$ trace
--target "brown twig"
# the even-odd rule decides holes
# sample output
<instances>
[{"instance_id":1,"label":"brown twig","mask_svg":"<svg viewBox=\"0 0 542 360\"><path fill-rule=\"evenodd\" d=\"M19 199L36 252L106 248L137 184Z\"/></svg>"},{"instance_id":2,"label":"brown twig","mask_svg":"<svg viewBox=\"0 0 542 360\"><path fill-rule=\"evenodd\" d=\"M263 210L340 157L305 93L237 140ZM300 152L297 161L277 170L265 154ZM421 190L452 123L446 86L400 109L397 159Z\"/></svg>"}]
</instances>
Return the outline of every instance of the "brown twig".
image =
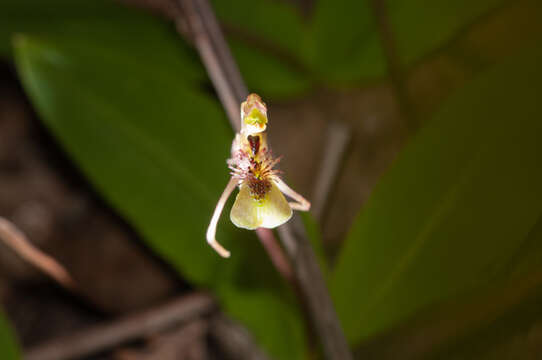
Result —
<instances>
[{"instance_id":1,"label":"brown twig","mask_svg":"<svg viewBox=\"0 0 542 360\"><path fill-rule=\"evenodd\" d=\"M216 306L211 297L205 294L193 294L179 298L159 307L107 324L95 326L77 333L57 338L49 342L29 349L24 356L24 360L60 360L76 358L96 353L111 348L116 345L151 334L171 326L185 322L210 312Z\"/></svg>"},{"instance_id":2,"label":"brown twig","mask_svg":"<svg viewBox=\"0 0 542 360\"><path fill-rule=\"evenodd\" d=\"M294 231L290 224L285 224L279 228L282 242L291 261L297 287L307 305L312 320L322 341L325 354L328 359L347 360L352 358L326 286L309 241L303 231ZM247 95L246 87L233 59L207 0L178 0L184 12L186 21L193 36L193 41L207 70L234 129L239 131L239 105ZM274 252L268 254L273 259L283 257L282 253Z\"/></svg>"},{"instance_id":3,"label":"brown twig","mask_svg":"<svg viewBox=\"0 0 542 360\"><path fill-rule=\"evenodd\" d=\"M23 259L43 272L62 286L73 291L76 287L76 284L66 269L53 258L43 252L32 244L27 238L13 223L0 216L0 238L3 242Z\"/></svg>"},{"instance_id":4,"label":"brown twig","mask_svg":"<svg viewBox=\"0 0 542 360\"><path fill-rule=\"evenodd\" d=\"M231 125L235 132L239 132L240 128L240 111L239 107L240 103L239 99L243 99L249 94L243 82L236 82L232 80L241 76L235 64L232 56L226 44L213 13L208 3L204 1L178 0L186 17L180 19L176 19L176 23L181 26L187 23L192 41L197 49L217 92L219 98L228 116Z\"/></svg>"},{"instance_id":5,"label":"brown twig","mask_svg":"<svg viewBox=\"0 0 542 360\"><path fill-rule=\"evenodd\" d=\"M217 342L221 349L227 353L232 359L247 360L267 360L269 359L265 353L257 346L255 344L250 335L245 328L233 322L224 316L219 314L212 321L210 328L210 332L213 339Z\"/></svg>"},{"instance_id":6,"label":"brown twig","mask_svg":"<svg viewBox=\"0 0 542 360\"><path fill-rule=\"evenodd\" d=\"M299 217L295 216L287 226L283 225L278 229L280 237L294 265L294 271L299 288L304 301L307 305L311 319L319 335L327 359L348 360L353 358L351 354L324 280L315 255L311 246Z\"/></svg>"},{"instance_id":7,"label":"brown twig","mask_svg":"<svg viewBox=\"0 0 542 360\"><path fill-rule=\"evenodd\" d=\"M115 360L167 360L190 359L206 359L203 354L197 357L190 357L190 353L196 348L200 353L203 340L208 332L208 321L205 319L193 319L193 320L177 328L161 333L155 337L152 337L144 349L132 349L134 348L123 349L115 352Z\"/></svg>"}]
</instances>

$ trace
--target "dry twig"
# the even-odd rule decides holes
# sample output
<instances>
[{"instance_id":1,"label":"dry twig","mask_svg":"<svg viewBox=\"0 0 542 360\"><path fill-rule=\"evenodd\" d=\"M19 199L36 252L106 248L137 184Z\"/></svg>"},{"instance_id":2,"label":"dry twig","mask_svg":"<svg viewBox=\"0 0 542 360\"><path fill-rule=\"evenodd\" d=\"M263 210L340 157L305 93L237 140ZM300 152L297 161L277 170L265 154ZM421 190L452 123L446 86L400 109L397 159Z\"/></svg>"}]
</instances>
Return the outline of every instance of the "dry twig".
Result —
<instances>
[{"instance_id":1,"label":"dry twig","mask_svg":"<svg viewBox=\"0 0 542 360\"><path fill-rule=\"evenodd\" d=\"M247 360L270 360L254 342L251 336L244 327L236 324L222 315L217 315L213 320L210 329L211 335L217 342L221 349L225 351L232 359Z\"/></svg>"},{"instance_id":2,"label":"dry twig","mask_svg":"<svg viewBox=\"0 0 542 360\"><path fill-rule=\"evenodd\" d=\"M186 295L159 307L112 322L108 324L95 326L73 334L57 338L49 342L29 349L25 354L25 360L66 360L85 356L109 349L116 345L154 333L174 325L189 321L197 317L210 312L216 305L209 295L197 294Z\"/></svg>"},{"instance_id":3,"label":"dry twig","mask_svg":"<svg viewBox=\"0 0 542 360\"><path fill-rule=\"evenodd\" d=\"M62 286L71 290L76 289L76 284L65 268L61 265L53 258L43 252L32 244L27 238L13 223L2 217L0 217L0 238L3 242L23 259L37 268L53 279Z\"/></svg>"}]
</instances>

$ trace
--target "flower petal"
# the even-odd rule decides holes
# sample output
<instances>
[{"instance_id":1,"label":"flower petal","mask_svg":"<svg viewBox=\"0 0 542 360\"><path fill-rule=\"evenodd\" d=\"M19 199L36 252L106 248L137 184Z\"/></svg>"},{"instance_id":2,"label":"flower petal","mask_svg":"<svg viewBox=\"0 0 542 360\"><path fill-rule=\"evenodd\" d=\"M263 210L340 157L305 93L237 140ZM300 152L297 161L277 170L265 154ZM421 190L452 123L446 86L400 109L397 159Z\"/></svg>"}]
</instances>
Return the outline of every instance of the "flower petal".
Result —
<instances>
[{"instance_id":1,"label":"flower petal","mask_svg":"<svg viewBox=\"0 0 542 360\"><path fill-rule=\"evenodd\" d=\"M272 228L279 226L289 220L292 215L292 210L282 194L275 184L271 181L271 187L263 199L257 200L251 195L249 185L242 184L231 211L230 216L231 221L238 227L252 230L259 227Z\"/></svg>"}]
</instances>

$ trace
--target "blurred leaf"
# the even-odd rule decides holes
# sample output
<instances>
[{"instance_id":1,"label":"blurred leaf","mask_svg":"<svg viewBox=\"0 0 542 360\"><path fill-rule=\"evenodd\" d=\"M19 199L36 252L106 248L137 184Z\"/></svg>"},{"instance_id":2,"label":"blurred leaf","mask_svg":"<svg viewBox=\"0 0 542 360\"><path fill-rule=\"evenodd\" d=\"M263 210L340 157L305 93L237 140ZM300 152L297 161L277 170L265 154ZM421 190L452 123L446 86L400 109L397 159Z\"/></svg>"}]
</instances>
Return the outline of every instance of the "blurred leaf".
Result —
<instances>
[{"instance_id":1,"label":"blurred leaf","mask_svg":"<svg viewBox=\"0 0 542 360\"><path fill-rule=\"evenodd\" d=\"M445 0L391 0L389 7L389 19L397 44L398 53L403 64L410 64L428 53L437 49L446 42L451 40L464 27L474 23L477 19L501 5L506 0L478 0L474 1L462 0L451 1Z\"/></svg>"},{"instance_id":2,"label":"blurred leaf","mask_svg":"<svg viewBox=\"0 0 542 360\"><path fill-rule=\"evenodd\" d=\"M501 278L505 279L500 286L500 294L495 292L486 298L484 309L480 309L478 313L483 313L488 308L495 308L501 310L481 327L460 339L438 353L435 359L529 359L539 358L542 354L542 350L539 345L540 332L542 328L542 309L540 305L542 298L542 216L537 222L519 248L511 257L510 263L504 270Z\"/></svg>"},{"instance_id":3,"label":"blurred leaf","mask_svg":"<svg viewBox=\"0 0 542 360\"><path fill-rule=\"evenodd\" d=\"M530 273L533 271L542 271L542 215L538 220L536 224L531 230L528 236L516 253L512 255L509 267L506 273L510 276L519 276Z\"/></svg>"},{"instance_id":4,"label":"blurred leaf","mask_svg":"<svg viewBox=\"0 0 542 360\"><path fill-rule=\"evenodd\" d=\"M450 99L410 143L376 189L353 226L340 255L332 281L332 290L338 310L350 340L356 342L399 323L430 304L452 298L475 287L485 284L509 264L513 254L520 248L542 212L542 168L538 165L542 152L539 94L542 90L541 52L537 50L488 71Z\"/></svg>"},{"instance_id":5,"label":"blurred leaf","mask_svg":"<svg viewBox=\"0 0 542 360\"><path fill-rule=\"evenodd\" d=\"M311 26L311 34L306 53L307 59L318 72L331 81L347 83L362 79L380 77L386 73L386 61L383 54L370 0L318 0ZM456 1L442 0L386 0L388 19L397 49L399 60L405 65L409 65L425 55L437 49L452 38L460 30L504 1L502 0L482 0L476 1L460 0Z\"/></svg>"},{"instance_id":6,"label":"blurred leaf","mask_svg":"<svg viewBox=\"0 0 542 360\"><path fill-rule=\"evenodd\" d=\"M230 41L231 50L250 91L261 94L265 94L266 98L284 98L298 95L308 90L311 85L309 78L301 72L288 65L278 58L263 52L244 43L234 40Z\"/></svg>"},{"instance_id":7,"label":"blurred leaf","mask_svg":"<svg viewBox=\"0 0 542 360\"><path fill-rule=\"evenodd\" d=\"M21 358L20 353L13 334L11 328L5 318L1 313L0 315L0 358L4 360L16 360Z\"/></svg>"},{"instance_id":8,"label":"blurred leaf","mask_svg":"<svg viewBox=\"0 0 542 360\"><path fill-rule=\"evenodd\" d=\"M97 56L98 54L119 65L134 67L139 70L143 67L152 67L159 63L161 67L153 70L157 76L172 77L182 80L203 82L207 77L195 53L186 46L172 29L164 23L139 11L120 6L110 1L92 0L80 0L76 1L56 0L46 2L38 0L8 0L0 5L0 54L10 54L13 34L29 31L40 36L52 35L59 41L65 38L67 47L78 36L81 42L85 42L86 46L79 45L78 50L88 56ZM115 47L102 45L115 43ZM117 46L122 48L122 52L116 50Z\"/></svg>"},{"instance_id":9,"label":"blurred leaf","mask_svg":"<svg viewBox=\"0 0 542 360\"><path fill-rule=\"evenodd\" d=\"M221 301L226 311L247 326L271 355L281 359L302 358L305 350L301 321L283 285L252 234L233 227L224 215L217 238L232 250L232 260L223 260L205 243L205 231L215 205L228 179L228 171L225 162L233 135L218 103L204 93L172 76L164 76L165 64L158 55L150 57L140 63L130 62L129 66L118 60L130 52L130 40L126 39L128 49L115 37L107 39L89 30L86 36L37 38L19 36L16 41L16 62L23 84L43 120L102 194L136 227L148 244L180 271L192 283L212 289ZM182 73L182 69L166 68L170 74ZM99 44L99 49L93 50L94 44Z\"/></svg>"},{"instance_id":10,"label":"blurred leaf","mask_svg":"<svg viewBox=\"0 0 542 360\"><path fill-rule=\"evenodd\" d=\"M83 50L89 53L97 51L108 52L108 48L100 45L104 38L121 42L124 52L109 51L106 55L113 61L114 55L128 66L149 60L146 66L152 66L158 61L163 64L161 70L163 76L202 82L208 78L193 49L189 49L171 26L140 11L121 6L111 1L80 0L76 1L56 0L46 2L38 0L8 0L0 6L0 55L11 55L11 37L18 32L30 32L39 36L55 35L55 39L65 36L73 39L76 34L86 41L95 41ZM282 98L299 94L309 89L310 85L308 76L272 52L266 52L257 45L252 45L246 41L231 40L232 49L250 90L263 94L268 98ZM246 10L255 20L242 23L249 27L245 31L257 31L255 35L267 37L270 44L283 50L280 54L291 57L295 64L295 52L288 54L288 44L292 41L299 47L299 43L292 35L285 37L265 27L258 28L261 23L256 13L273 13L280 17L268 20L272 22L281 21L281 30L287 30L288 25L282 21L286 18L290 19L292 33L301 36L300 23L291 7L273 2L261 2L255 7ZM242 7L238 1L226 6L218 1L222 17L232 20L233 13L238 16ZM91 39L86 35L89 31L93 33Z\"/></svg>"},{"instance_id":11,"label":"blurred leaf","mask_svg":"<svg viewBox=\"0 0 542 360\"><path fill-rule=\"evenodd\" d=\"M310 26L310 32L308 36L304 53L307 61L315 71L319 73L328 80L339 82L352 82L362 77L383 75L385 71L385 62L378 42L371 43L378 38L371 8L367 0L317 0ZM372 46L371 51L365 51L368 46Z\"/></svg>"},{"instance_id":12,"label":"blurred leaf","mask_svg":"<svg viewBox=\"0 0 542 360\"><path fill-rule=\"evenodd\" d=\"M36 34L42 35L53 32L58 33L62 33L65 24L81 24L90 21L95 22L101 19L105 21L113 19L120 20L126 20L125 14L119 6L115 6L112 2L99 0L79 0L75 1L65 0L51 0L47 1L35 0L3 0L0 4L0 54L7 55L11 53L11 38L14 33L31 31Z\"/></svg>"},{"instance_id":13,"label":"blurred leaf","mask_svg":"<svg viewBox=\"0 0 542 360\"><path fill-rule=\"evenodd\" d=\"M288 3L266 0L255 1L247 0L228 1L222 0L214 0L213 4L216 14L225 27L231 49L250 90L275 99L298 95L310 89L310 79L307 73L301 69L300 54L306 31L299 15L293 5Z\"/></svg>"},{"instance_id":14,"label":"blurred leaf","mask_svg":"<svg viewBox=\"0 0 542 360\"><path fill-rule=\"evenodd\" d=\"M222 22L226 24L227 28L244 32L247 37L255 36L275 45L284 50L290 51L293 56L297 55L305 32L305 27L301 20L301 18L292 4L285 2L270 0L261 0L257 1L245 0L238 0L234 1L224 0L213 0L212 3L218 18Z\"/></svg>"}]
</instances>

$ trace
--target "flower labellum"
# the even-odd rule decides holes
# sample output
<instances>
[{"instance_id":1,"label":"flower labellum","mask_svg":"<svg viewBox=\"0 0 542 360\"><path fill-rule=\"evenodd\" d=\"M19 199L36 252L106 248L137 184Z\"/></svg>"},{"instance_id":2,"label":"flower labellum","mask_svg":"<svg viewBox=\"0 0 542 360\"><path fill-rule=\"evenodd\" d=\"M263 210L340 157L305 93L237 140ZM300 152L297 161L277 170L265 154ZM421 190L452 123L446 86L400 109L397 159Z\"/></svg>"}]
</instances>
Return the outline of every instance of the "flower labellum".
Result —
<instances>
[{"instance_id":1,"label":"flower labellum","mask_svg":"<svg viewBox=\"0 0 542 360\"><path fill-rule=\"evenodd\" d=\"M217 224L225 204L235 187L239 187L239 192L230 213L230 219L237 227L253 230L260 227L267 228L274 228L281 225L290 219L292 215L292 210L309 211L310 203L300 195L294 191L280 179L278 171L273 168L279 162L280 158L274 159L267 143L267 137L265 132L268 122L266 105L257 94L250 94L241 105L241 131L235 137L232 144L231 157L227 162L231 171L232 176L217 204L207 231L207 241L222 257L229 257L230 253L215 240ZM293 198L294 202L288 202L283 195Z\"/></svg>"}]
</instances>

